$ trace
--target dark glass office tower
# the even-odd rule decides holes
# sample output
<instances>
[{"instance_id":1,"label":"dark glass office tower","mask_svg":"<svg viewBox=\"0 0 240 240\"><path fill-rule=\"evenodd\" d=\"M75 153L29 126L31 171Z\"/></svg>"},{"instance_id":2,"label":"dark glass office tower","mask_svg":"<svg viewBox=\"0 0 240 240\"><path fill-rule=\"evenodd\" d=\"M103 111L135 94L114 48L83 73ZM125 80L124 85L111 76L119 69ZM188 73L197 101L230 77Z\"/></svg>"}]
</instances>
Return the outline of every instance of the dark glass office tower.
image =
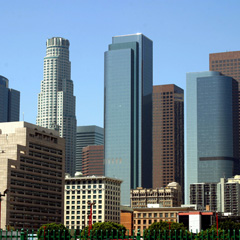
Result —
<instances>
[{"instance_id":1,"label":"dark glass office tower","mask_svg":"<svg viewBox=\"0 0 240 240\"><path fill-rule=\"evenodd\" d=\"M218 183L222 177L228 178L233 176L238 164L239 155L238 154L239 147L238 106L238 85L237 81L230 77L224 76L217 72L197 72L195 73L187 73L186 92L186 139L185 143L186 147L185 162L186 171L185 186L185 203L189 203L190 199L189 196L190 184L206 182Z\"/></svg>"},{"instance_id":2,"label":"dark glass office tower","mask_svg":"<svg viewBox=\"0 0 240 240\"><path fill-rule=\"evenodd\" d=\"M107 52L105 52L105 70L104 105L105 103L104 118L105 142L104 141L105 173L106 176L118 178L123 180L121 191L121 205L130 205L130 190L140 186L147 188L152 187L152 82L153 84L152 75L153 62L152 55L152 41L140 33L136 34L113 37L112 41Z\"/></svg>"},{"instance_id":3,"label":"dark glass office tower","mask_svg":"<svg viewBox=\"0 0 240 240\"><path fill-rule=\"evenodd\" d=\"M9 88L9 83L8 79L0 75L0 122L6 122L19 121L20 98L20 92L16 90L12 89Z\"/></svg>"}]
</instances>

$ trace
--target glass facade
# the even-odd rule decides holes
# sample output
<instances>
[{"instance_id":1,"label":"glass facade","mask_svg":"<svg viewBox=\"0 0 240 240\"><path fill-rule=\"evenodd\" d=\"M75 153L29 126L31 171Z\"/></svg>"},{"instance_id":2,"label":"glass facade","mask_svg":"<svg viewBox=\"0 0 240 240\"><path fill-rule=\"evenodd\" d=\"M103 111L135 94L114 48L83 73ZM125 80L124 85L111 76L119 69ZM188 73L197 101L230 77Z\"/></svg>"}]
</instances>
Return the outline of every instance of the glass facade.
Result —
<instances>
[{"instance_id":1,"label":"glass facade","mask_svg":"<svg viewBox=\"0 0 240 240\"><path fill-rule=\"evenodd\" d=\"M16 90L10 89L8 87L9 83L8 79L2 76L0 76L0 122L6 122L19 121L20 100L20 92Z\"/></svg>"},{"instance_id":2,"label":"glass facade","mask_svg":"<svg viewBox=\"0 0 240 240\"><path fill-rule=\"evenodd\" d=\"M126 205L130 205L130 189L140 186L147 187L152 187L152 41L141 34L130 35L113 37L112 44L109 45L109 51L105 52L105 75L104 102L105 106L104 119L105 140L104 144L105 162L105 176L118 178L123 180L121 192L121 204Z\"/></svg>"},{"instance_id":3,"label":"glass facade","mask_svg":"<svg viewBox=\"0 0 240 240\"><path fill-rule=\"evenodd\" d=\"M234 173L235 164L238 160L238 155L236 150L238 147L238 138L236 134L238 128L238 124L236 121L238 116L237 107L238 109L237 90L237 82L230 77L224 76L217 72L201 72L199 73L187 73L187 89L186 100L187 106L186 129L186 175L185 198L185 202L189 203L189 196L190 184L205 182L219 182L221 177L231 177Z\"/></svg>"}]
</instances>

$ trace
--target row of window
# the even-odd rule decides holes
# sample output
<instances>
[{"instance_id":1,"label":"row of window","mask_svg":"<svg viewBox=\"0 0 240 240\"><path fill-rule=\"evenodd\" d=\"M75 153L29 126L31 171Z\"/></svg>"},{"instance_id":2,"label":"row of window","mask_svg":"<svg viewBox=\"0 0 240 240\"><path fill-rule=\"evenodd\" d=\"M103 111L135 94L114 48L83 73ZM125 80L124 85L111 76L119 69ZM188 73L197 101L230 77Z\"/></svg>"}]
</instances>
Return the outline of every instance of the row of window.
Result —
<instances>
[{"instance_id":1,"label":"row of window","mask_svg":"<svg viewBox=\"0 0 240 240\"><path fill-rule=\"evenodd\" d=\"M155 218L159 217L161 218L166 217L164 218L172 217L176 217L176 213L135 213L134 216L134 218L150 218L154 217Z\"/></svg>"}]
</instances>

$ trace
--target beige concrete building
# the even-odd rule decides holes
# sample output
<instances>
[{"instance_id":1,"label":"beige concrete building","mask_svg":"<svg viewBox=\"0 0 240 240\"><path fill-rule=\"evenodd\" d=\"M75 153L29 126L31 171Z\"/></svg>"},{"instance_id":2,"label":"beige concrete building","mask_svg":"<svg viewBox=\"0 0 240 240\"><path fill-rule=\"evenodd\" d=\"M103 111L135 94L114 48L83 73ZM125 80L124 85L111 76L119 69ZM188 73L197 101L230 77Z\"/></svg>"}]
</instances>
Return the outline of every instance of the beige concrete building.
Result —
<instances>
[{"instance_id":1,"label":"beige concrete building","mask_svg":"<svg viewBox=\"0 0 240 240\"><path fill-rule=\"evenodd\" d=\"M152 189L147 189L140 187L131 190L131 207L134 208L146 208L148 204L159 204L160 207L180 207L181 205L182 194L181 187L178 183L174 182L167 184L167 187Z\"/></svg>"},{"instance_id":2,"label":"beige concrete building","mask_svg":"<svg viewBox=\"0 0 240 240\"><path fill-rule=\"evenodd\" d=\"M1 224L0 228L4 228L10 225L17 229L25 228L36 229L45 223L55 222L59 223L63 222L63 199L65 152L65 140L59 137L58 132L24 122L11 122L7 123L0 123L0 191L2 194L5 189L9 189L7 195L2 197L1 208Z\"/></svg>"},{"instance_id":3,"label":"beige concrete building","mask_svg":"<svg viewBox=\"0 0 240 240\"><path fill-rule=\"evenodd\" d=\"M172 207L170 208L142 208L132 209L134 210L133 215L134 228L134 232L137 232L139 229L142 236L143 235L143 231L151 225L152 223L157 222L163 221L172 222L177 222L178 213L180 212L187 211L191 211L195 209L188 207Z\"/></svg>"},{"instance_id":4,"label":"beige concrete building","mask_svg":"<svg viewBox=\"0 0 240 240\"><path fill-rule=\"evenodd\" d=\"M113 222L120 223L120 188L122 181L117 179L101 176L87 176L77 175L74 177L70 177L70 175L66 175L65 182L65 197L64 222L65 226L71 229L82 229L88 225L88 216L90 212L90 207L88 202L94 203L92 213L92 223L101 222L107 222L109 221Z\"/></svg>"}]
</instances>

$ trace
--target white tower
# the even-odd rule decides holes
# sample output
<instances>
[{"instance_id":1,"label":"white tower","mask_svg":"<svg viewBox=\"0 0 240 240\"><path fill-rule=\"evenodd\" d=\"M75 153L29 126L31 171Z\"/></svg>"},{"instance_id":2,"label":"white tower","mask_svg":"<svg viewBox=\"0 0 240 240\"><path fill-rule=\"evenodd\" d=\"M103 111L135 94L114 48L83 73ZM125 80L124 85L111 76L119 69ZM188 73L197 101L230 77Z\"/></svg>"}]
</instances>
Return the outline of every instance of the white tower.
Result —
<instances>
[{"instance_id":1,"label":"white tower","mask_svg":"<svg viewBox=\"0 0 240 240\"><path fill-rule=\"evenodd\" d=\"M58 37L54 37L47 40L47 44L46 56L44 59L44 77L41 83L41 91L38 96L38 106L37 125L48 128L58 130L60 134L60 136L66 139L66 164L65 171L73 176L75 172L75 150L76 128L75 103L75 97L73 94L73 82L71 79L71 63L69 60L69 41L66 39Z\"/></svg>"}]
</instances>

